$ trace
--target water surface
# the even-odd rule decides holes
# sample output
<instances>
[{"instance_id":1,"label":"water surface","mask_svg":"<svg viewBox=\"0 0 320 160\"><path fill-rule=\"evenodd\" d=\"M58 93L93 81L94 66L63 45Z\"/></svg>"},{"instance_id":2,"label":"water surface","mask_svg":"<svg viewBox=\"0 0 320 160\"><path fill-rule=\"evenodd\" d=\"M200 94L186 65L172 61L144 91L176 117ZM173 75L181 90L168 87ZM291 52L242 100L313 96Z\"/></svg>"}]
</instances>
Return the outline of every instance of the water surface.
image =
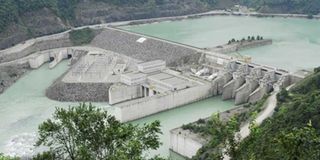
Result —
<instances>
[{"instance_id":1,"label":"water surface","mask_svg":"<svg viewBox=\"0 0 320 160\"><path fill-rule=\"evenodd\" d=\"M310 69L320 65L320 20L314 20L295 18L267 18L227 16L215 16L213 17L205 17L198 19L190 19L181 21L165 22L133 26L127 26L122 28L132 31L162 38L178 42L203 48L206 47L211 47L227 43L231 38L240 39L249 36L255 36L259 35L264 37L273 39L273 45L247 50L241 51L240 54L251 56L255 62L282 68L294 71L301 69Z\"/></svg>"}]
</instances>

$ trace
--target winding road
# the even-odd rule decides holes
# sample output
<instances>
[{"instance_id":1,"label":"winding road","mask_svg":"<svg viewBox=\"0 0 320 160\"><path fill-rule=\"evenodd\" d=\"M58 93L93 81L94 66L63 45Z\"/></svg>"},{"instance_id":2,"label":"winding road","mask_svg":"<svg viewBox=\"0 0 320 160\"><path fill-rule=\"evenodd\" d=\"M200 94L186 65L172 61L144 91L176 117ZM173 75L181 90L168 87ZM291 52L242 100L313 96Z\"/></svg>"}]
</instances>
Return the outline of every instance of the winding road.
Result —
<instances>
[{"instance_id":1,"label":"winding road","mask_svg":"<svg viewBox=\"0 0 320 160\"><path fill-rule=\"evenodd\" d=\"M275 109L277 104L277 100L276 96L279 92L279 89L278 89L271 93L271 94L267 99L264 104L263 108L265 109L260 113L259 114L255 120L256 125L260 125L263 121L269 117L271 117L274 112L274 108ZM240 141L250 135L250 122L248 122L240 128L240 131L235 134L235 138ZM224 148L223 153L224 151L223 160L230 160L230 158L226 153L226 149L225 150Z\"/></svg>"}]
</instances>

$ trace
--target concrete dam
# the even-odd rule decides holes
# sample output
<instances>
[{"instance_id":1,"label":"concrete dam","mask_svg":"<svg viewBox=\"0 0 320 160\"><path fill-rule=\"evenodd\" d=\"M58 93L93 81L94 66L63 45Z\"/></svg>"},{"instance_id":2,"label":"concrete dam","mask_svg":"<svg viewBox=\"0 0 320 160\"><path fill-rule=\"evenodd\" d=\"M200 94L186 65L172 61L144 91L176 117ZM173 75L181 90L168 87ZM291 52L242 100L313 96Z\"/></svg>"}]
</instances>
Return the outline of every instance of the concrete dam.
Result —
<instances>
[{"instance_id":1,"label":"concrete dam","mask_svg":"<svg viewBox=\"0 0 320 160\"><path fill-rule=\"evenodd\" d=\"M98 29L97 35L89 45L80 47L72 47L68 39L68 33L53 36L54 40L43 38L27 45L25 50L13 50L3 51L0 56L4 62L9 63L13 61L18 61L27 56L22 62L28 63L32 68L36 68L49 61L52 68L63 59L70 59L71 68L47 89L46 94L49 98L60 101L80 101L107 102L115 107L116 117L123 122L135 120L150 115L187 104L205 99L213 96L222 95L224 100L235 99L235 105L255 102L273 90L285 87L297 81L301 78L291 74L287 71L267 66L244 62L234 57L202 49L145 35L130 32L115 28L106 27ZM9 58L3 58L9 54Z\"/></svg>"}]
</instances>

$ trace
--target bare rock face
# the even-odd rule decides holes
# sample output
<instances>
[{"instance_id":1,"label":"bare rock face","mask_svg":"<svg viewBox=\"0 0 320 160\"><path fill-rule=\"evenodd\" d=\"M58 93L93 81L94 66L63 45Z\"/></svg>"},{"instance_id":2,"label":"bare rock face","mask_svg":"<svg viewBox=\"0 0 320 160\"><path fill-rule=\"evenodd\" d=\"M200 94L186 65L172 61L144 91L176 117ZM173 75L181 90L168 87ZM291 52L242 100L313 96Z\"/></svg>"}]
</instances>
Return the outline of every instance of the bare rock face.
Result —
<instances>
[{"instance_id":1,"label":"bare rock face","mask_svg":"<svg viewBox=\"0 0 320 160\"><path fill-rule=\"evenodd\" d=\"M2 93L15 82L25 73L29 70L29 66L27 65L12 65L14 66L0 67L0 94Z\"/></svg>"},{"instance_id":2,"label":"bare rock face","mask_svg":"<svg viewBox=\"0 0 320 160\"><path fill-rule=\"evenodd\" d=\"M12 46L25 40L29 38L28 33L27 35L27 30L20 25L12 23L5 31L0 33L0 50L11 47Z\"/></svg>"},{"instance_id":3,"label":"bare rock face","mask_svg":"<svg viewBox=\"0 0 320 160\"><path fill-rule=\"evenodd\" d=\"M203 12L209 10L209 7L199 1L189 0L180 1L182 0L169 0L168 2L164 2L160 4L156 4L155 6L151 7L153 5L147 4L134 6L130 5L115 6L101 2L94 3L91 1L86 1L80 2L76 10L76 25L92 24L109 22L139 19L151 18L155 17L174 16L188 14Z\"/></svg>"}]
</instances>

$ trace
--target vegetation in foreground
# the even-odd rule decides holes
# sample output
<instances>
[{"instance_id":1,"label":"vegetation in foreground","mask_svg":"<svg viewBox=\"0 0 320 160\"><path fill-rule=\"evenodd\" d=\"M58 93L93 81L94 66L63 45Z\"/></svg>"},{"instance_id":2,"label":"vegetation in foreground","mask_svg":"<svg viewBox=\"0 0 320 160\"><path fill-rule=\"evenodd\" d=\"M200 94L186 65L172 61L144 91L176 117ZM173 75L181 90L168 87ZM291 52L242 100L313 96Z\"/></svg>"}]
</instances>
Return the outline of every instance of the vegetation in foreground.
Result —
<instances>
[{"instance_id":1,"label":"vegetation in foreground","mask_svg":"<svg viewBox=\"0 0 320 160\"><path fill-rule=\"evenodd\" d=\"M49 150L34 157L33 160L54 160L58 159L67 160L143 160L149 159L143 155L146 151L158 149L161 144L159 141L159 135L162 134L160 128L160 122L156 121L142 126L133 125L129 123L125 124L121 123L115 119L115 117L108 114L107 112L95 107L90 104L81 104L78 106L74 106L67 109L57 108L53 115L53 119L49 119L41 124L39 127L39 138L36 145L39 146L45 146L49 148ZM0 155L0 160L15 160L19 158L11 158ZM162 160L162 158L155 156L149 160Z\"/></svg>"},{"instance_id":2,"label":"vegetation in foreground","mask_svg":"<svg viewBox=\"0 0 320 160\"><path fill-rule=\"evenodd\" d=\"M89 28L83 28L85 29L73 30L69 32L69 37L71 41L73 44L73 45L77 46L87 44L91 42L95 36L95 34L93 30Z\"/></svg>"},{"instance_id":3,"label":"vegetation in foreground","mask_svg":"<svg viewBox=\"0 0 320 160\"><path fill-rule=\"evenodd\" d=\"M281 159L288 160L316 160L320 159L320 77L320 67L315 69L315 73L297 84L294 88L289 91L283 90L277 95L278 102L278 106L274 115L266 120L259 126L257 126L252 122L251 129L251 134L241 142L234 141L234 137L232 136L236 130L230 122L225 124L215 123L219 125L212 128L220 132L211 135L213 138L208 145L204 146L193 159L198 160L202 160L223 159L223 154L222 150L226 149L227 153L232 159L243 160L277 160ZM234 132L227 134L221 134L224 129L228 129ZM216 139L222 139L221 144L215 144L211 142L216 142Z\"/></svg>"}]
</instances>

